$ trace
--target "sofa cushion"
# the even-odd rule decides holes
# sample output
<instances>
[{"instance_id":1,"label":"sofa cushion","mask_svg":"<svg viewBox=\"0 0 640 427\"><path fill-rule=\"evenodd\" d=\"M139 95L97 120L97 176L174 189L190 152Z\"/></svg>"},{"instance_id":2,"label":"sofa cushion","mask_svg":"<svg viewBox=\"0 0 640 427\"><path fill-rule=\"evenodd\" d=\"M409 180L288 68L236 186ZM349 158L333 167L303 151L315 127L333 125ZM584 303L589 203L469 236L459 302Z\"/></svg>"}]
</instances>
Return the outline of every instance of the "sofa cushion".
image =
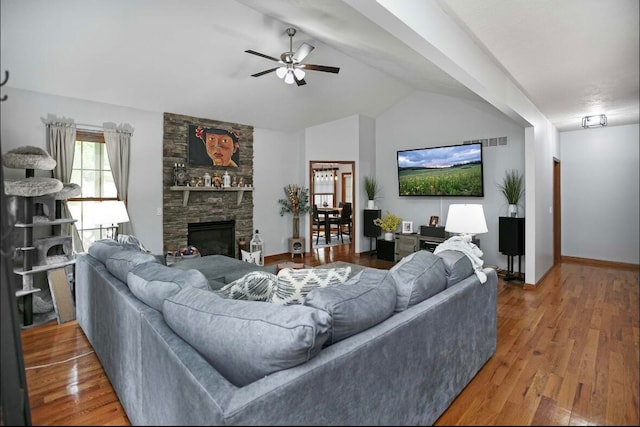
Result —
<instances>
[{"instance_id":1,"label":"sofa cushion","mask_svg":"<svg viewBox=\"0 0 640 427\"><path fill-rule=\"evenodd\" d=\"M445 270L447 274L447 288L459 282L469 276L475 273L471 262L467 256L462 252L454 250L445 250L435 254L443 259Z\"/></svg>"},{"instance_id":2,"label":"sofa cushion","mask_svg":"<svg viewBox=\"0 0 640 427\"><path fill-rule=\"evenodd\" d=\"M217 293L221 294L229 298L241 300L260 301L270 301L275 290L277 282L277 276L271 273L260 271L249 272L249 273L218 290Z\"/></svg>"},{"instance_id":3,"label":"sofa cushion","mask_svg":"<svg viewBox=\"0 0 640 427\"><path fill-rule=\"evenodd\" d=\"M127 283L132 293L143 302L157 310L162 311L162 305L165 299L175 294L185 287L190 286L201 289L209 290L209 283L202 273L196 270L180 270L172 269L161 264L147 262L133 267L127 276Z\"/></svg>"},{"instance_id":4,"label":"sofa cushion","mask_svg":"<svg viewBox=\"0 0 640 427\"><path fill-rule=\"evenodd\" d=\"M354 335L383 321L393 314L396 304L396 291L388 271L371 268L367 268L346 282L350 286L336 286L313 289L305 298L304 305L324 310L331 315L332 323L327 344L332 344L350 336Z\"/></svg>"},{"instance_id":5,"label":"sofa cushion","mask_svg":"<svg viewBox=\"0 0 640 427\"><path fill-rule=\"evenodd\" d=\"M345 283L349 277L351 271L351 267L339 267L341 268L319 269L299 269L285 268L279 271L277 275L278 280L276 289L270 302L278 304L300 304L311 290L322 287L334 286Z\"/></svg>"},{"instance_id":6,"label":"sofa cushion","mask_svg":"<svg viewBox=\"0 0 640 427\"><path fill-rule=\"evenodd\" d=\"M243 276L247 273L253 271L266 271L275 274L276 269L276 265L270 266L261 266L251 263L246 262L224 255L209 255L196 258L182 260L171 265L171 268L186 269L196 269L202 272L209 281L212 289L216 289L216 282L222 282L228 284Z\"/></svg>"},{"instance_id":7,"label":"sofa cushion","mask_svg":"<svg viewBox=\"0 0 640 427\"><path fill-rule=\"evenodd\" d=\"M405 257L397 264L392 267L389 271L397 291L397 298L395 311L399 312L404 310L411 306L423 301L445 289L447 284L447 279L443 259L426 250L420 250Z\"/></svg>"},{"instance_id":8,"label":"sofa cushion","mask_svg":"<svg viewBox=\"0 0 640 427\"><path fill-rule=\"evenodd\" d=\"M147 262L151 262L160 264L160 262L154 255L141 252L136 250L126 249L121 250L113 253L106 260L105 265L108 271L122 281L122 282L127 283L127 276L130 270L137 265L142 264Z\"/></svg>"},{"instance_id":9,"label":"sofa cushion","mask_svg":"<svg viewBox=\"0 0 640 427\"><path fill-rule=\"evenodd\" d=\"M89 247L87 251L89 254L103 263L105 263L108 258L115 253L124 249L124 246L112 239L102 239L92 243Z\"/></svg>"},{"instance_id":10,"label":"sofa cushion","mask_svg":"<svg viewBox=\"0 0 640 427\"><path fill-rule=\"evenodd\" d=\"M241 387L274 372L301 364L316 356L327 339L331 321L329 314L321 310L300 305L285 306L261 302L224 299L215 293L188 287L165 300L163 310L164 317L168 325L197 351L234 385Z\"/></svg>"}]
</instances>

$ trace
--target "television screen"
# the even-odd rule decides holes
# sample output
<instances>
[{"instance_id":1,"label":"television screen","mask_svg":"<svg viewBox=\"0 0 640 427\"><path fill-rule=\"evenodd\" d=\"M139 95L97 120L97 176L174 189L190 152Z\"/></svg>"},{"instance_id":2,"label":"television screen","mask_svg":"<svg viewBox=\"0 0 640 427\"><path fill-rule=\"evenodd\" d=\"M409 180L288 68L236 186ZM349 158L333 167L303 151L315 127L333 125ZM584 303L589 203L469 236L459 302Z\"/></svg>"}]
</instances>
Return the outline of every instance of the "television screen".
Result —
<instances>
[{"instance_id":1,"label":"television screen","mask_svg":"<svg viewBox=\"0 0 640 427\"><path fill-rule=\"evenodd\" d=\"M483 197L483 176L482 143L471 143L458 145L434 147L397 151L397 159L399 194L401 196L471 197Z\"/></svg>"}]
</instances>

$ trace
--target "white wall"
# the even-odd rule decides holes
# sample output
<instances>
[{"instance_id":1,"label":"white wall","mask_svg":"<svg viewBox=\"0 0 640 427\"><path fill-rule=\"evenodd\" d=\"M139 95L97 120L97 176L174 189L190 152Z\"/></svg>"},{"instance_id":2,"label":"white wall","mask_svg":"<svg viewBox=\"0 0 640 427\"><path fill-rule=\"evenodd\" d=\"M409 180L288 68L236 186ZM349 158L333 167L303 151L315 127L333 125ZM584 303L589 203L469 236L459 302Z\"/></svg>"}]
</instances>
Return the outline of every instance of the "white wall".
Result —
<instances>
[{"instance_id":1,"label":"white wall","mask_svg":"<svg viewBox=\"0 0 640 427\"><path fill-rule=\"evenodd\" d=\"M483 103L468 101L426 92L415 92L379 117L376 122L376 176L382 184L382 198L376 202L384 213L389 210L414 224L414 230L419 231L419 226L428 224L430 216L439 215L441 224L445 224L449 204L464 203L479 203L483 205L489 233L478 235L485 263L506 268L508 258L498 252L498 217L507 215L507 203L497 186L501 182L506 170L516 169L524 173L524 130L497 110ZM507 146L483 147L484 198L437 197L399 197L398 192L397 163L397 150L460 144L467 140L507 136ZM519 215L525 215L524 199Z\"/></svg>"},{"instance_id":2,"label":"white wall","mask_svg":"<svg viewBox=\"0 0 640 427\"><path fill-rule=\"evenodd\" d=\"M254 227L259 230L264 243L265 256L288 252L288 238L292 236L292 216L289 212L280 217L280 205L277 201L286 197L284 187L289 184L296 184L308 186L305 181L304 132L287 133L283 132L256 128L254 132L254 213L253 217ZM300 230L302 237L308 226L308 215L301 215Z\"/></svg>"},{"instance_id":3,"label":"white wall","mask_svg":"<svg viewBox=\"0 0 640 427\"><path fill-rule=\"evenodd\" d=\"M561 173L561 203L562 255L566 256L636 264L640 264L640 210L639 206L640 188L639 135L640 129L638 124L633 125L597 128L560 133Z\"/></svg>"}]
</instances>

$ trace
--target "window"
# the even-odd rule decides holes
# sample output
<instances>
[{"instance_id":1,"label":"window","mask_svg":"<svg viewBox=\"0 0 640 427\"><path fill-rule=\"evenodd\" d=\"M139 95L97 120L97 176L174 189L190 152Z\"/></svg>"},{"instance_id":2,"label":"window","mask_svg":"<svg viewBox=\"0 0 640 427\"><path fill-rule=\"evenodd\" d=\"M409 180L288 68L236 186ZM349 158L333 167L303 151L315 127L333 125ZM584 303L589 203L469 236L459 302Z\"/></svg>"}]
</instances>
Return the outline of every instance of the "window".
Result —
<instances>
[{"instance_id":1,"label":"window","mask_svg":"<svg viewBox=\"0 0 640 427\"><path fill-rule=\"evenodd\" d=\"M81 197L69 199L68 205L74 219L78 220L76 224L85 250L92 242L106 237L107 229L91 220L96 217L100 202L108 200L117 200L117 193L106 150L103 132L92 132L77 130L76 137L74 160L72 170L71 182L81 186Z\"/></svg>"},{"instance_id":2,"label":"window","mask_svg":"<svg viewBox=\"0 0 640 427\"><path fill-rule=\"evenodd\" d=\"M335 169L314 169L313 172L314 181L313 198L313 203L317 205L318 207L327 206L333 207L335 202L336 184L337 175Z\"/></svg>"}]
</instances>

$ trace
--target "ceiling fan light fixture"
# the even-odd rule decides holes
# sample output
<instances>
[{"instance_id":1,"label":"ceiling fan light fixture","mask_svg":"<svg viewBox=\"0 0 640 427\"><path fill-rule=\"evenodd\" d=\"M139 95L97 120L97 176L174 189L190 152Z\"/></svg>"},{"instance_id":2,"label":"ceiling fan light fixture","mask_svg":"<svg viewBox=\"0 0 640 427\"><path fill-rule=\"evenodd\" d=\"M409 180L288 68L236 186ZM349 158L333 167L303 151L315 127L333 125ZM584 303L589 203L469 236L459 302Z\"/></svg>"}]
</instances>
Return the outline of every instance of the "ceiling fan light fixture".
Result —
<instances>
[{"instance_id":1,"label":"ceiling fan light fixture","mask_svg":"<svg viewBox=\"0 0 640 427\"><path fill-rule=\"evenodd\" d=\"M294 74L297 79L300 80L304 79L305 75L305 73L302 69L296 68L294 68L293 71Z\"/></svg>"},{"instance_id":2,"label":"ceiling fan light fixture","mask_svg":"<svg viewBox=\"0 0 640 427\"><path fill-rule=\"evenodd\" d=\"M287 73L287 68L283 66L279 68L275 71L278 78L283 79Z\"/></svg>"},{"instance_id":3,"label":"ceiling fan light fixture","mask_svg":"<svg viewBox=\"0 0 640 427\"><path fill-rule=\"evenodd\" d=\"M288 71L287 71L286 75L284 78L284 82L287 84L293 84L294 82L294 76L292 71L290 70Z\"/></svg>"}]
</instances>

